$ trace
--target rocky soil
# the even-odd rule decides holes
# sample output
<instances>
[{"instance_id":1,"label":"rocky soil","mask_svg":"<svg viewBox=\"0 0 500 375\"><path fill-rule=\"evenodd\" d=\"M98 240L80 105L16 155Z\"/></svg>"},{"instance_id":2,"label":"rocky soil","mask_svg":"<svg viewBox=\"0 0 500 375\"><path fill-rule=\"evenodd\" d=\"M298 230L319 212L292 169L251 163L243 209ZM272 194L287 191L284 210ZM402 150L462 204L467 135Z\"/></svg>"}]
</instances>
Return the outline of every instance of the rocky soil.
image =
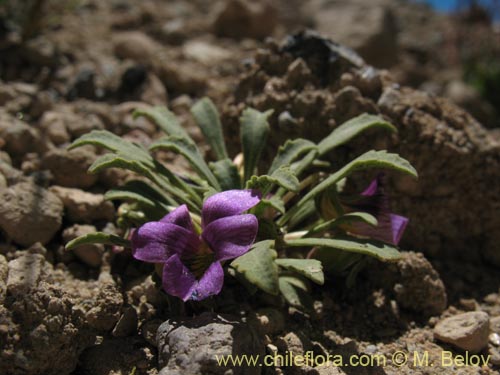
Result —
<instances>
[{"instance_id":1,"label":"rocky soil","mask_svg":"<svg viewBox=\"0 0 500 375\"><path fill-rule=\"evenodd\" d=\"M497 129L498 119L474 91L468 97L453 95L452 85L468 86L460 80L459 66L447 66L442 41L457 32L455 20L400 1L282 1L206 0L138 1L127 0L62 2L46 1L35 27L27 28L4 8L0 16L0 374L239 374L494 374L500 370L500 231L500 143ZM90 245L68 253L63 245L77 236L99 230L117 234L115 205L103 199L103 193L131 176L115 169L91 176L86 170L102 151L89 146L68 152L68 143L93 129L104 129L146 145L160 132L152 123L131 117L132 110L146 104L170 106L196 140L202 141L189 113L190 104L207 94L221 107L227 138L238 142L236 120L245 104L263 110L272 108L269 156L288 136L319 140L347 119L364 112L382 115L400 129L398 135L369 134L342 148L331 159L336 166L369 148L390 149L409 159L419 172L418 183L390 174L390 187L396 211L412 218L402 244L403 258L396 264L369 263L351 289L343 279L331 278L325 287L313 290L314 309L303 313L263 294L251 295L227 277L228 284L213 306L189 306L190 317L173 317L149 265L138 263L126 252L113 252L101 245ZM317 355L382 354L387 360L385 366L353 367L279 366L224 369L216 365L215 354L303 354L309 351ZM492 356L486 366L442 366L442 351L451 351L456 359L466 351ZM401 367L393 361L396 352L429 354L428 367L409 362ZM187 165L180 159L171 168L182 172ZM321 34L296 31L304 27L316 28ZM364 185L365 175L351 187ZM473 110L474 117L456 104Z\"/></svg>"}]
</instances>

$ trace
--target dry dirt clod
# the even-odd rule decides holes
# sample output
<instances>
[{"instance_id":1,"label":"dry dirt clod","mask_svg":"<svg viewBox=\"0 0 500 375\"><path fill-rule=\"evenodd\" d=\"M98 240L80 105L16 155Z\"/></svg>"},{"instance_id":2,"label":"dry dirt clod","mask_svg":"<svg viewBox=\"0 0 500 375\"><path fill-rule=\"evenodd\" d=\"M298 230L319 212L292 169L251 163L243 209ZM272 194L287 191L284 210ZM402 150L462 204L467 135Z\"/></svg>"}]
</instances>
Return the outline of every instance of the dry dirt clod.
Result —
<instances>
[{"instance_id":1,"label":"dry dirt clod","mask_svg":"<svg viewBox=\"0 0 500 375\"><path fill-rule=\"evenodd\" d=\"M83 147L69 151L62 149L56 149L51 151L44 155L42 162L43 167L51 171L54 177L54 184L63 186L87 189L96 183L98 176L88 173L88 169L95 159L96 157L95 153L91 151L91 148Z\"/></svg>"},{"instance_id":2,"label":"dry dirt clod","mask_svg":"<svg viewBox=\"0 0 500 375\"><path fill-rule=\"evenodd\" d=\"M214 30L217 35L239 39L244 38L262 39L271 35L278 22L278 17L277 10L271 3L266 0L253 1L243 0L226 0L218 11L213 26Z\"/></svg>"},{"instance_id":3,"label":"dry dirt clod","mask_svg":"<svg viewBox=\"0 0 500 375\"><path fill-rule=\"evenodd\" d=\"M21 295L28 292L32 288L36 287L42 277L43 267L45 263L44 255L28 253L20 257L9 262L8 267L7 290L14 295Z\"/></svg>"},{"instance_id":4,"label":"dry dirt clod","mask_svg":"<svg viewBox=\"0 0 500 375\"><path fill-rule=\"evenodd\" d=\"M114 217L114 207L111 202L104 200L104 196L101 194L94 194L86 192L82 190L71 188L67 188L60 186L52 186L49 190L51 191L61 199L67 212L67 216L70 221L80 223L90 223L97 220L103 220L112 221Z\"/></svg>"},{"instance_id":5,"label":"dry dirt clod","mask_svg":"<svg viewBox=\"0 0 500 375\"><path fill-rule=\"evenodd\" d=\"M460 314L445 319L439 322L434 329L434 335L437 340L451 344L456 347L465 351L476 353L482 350L488 345L489 326L489 317L487 313L480 311L474 311Z\"/></svg>"},{"instance_id":6,"label":"dry dirt clod","mask_svg":"<svg viewBox=\"0 0 500 375\"><path fill-rule=\"evenodd\" d=\"M138 31L131 32L126 32L116 35L113 40L114 48L114 52L117 57L123 59L128 59L145 64L151 64L156 54L162 48L156 42L147 35Z\"/></svg>"},{"instance_id":7,"label":"dry dirt clod","mask_svg":"<svg viewBox=\"0 0 500 375\"><path fill-rule=\"evenodd\" d=\"M33 183L27 182L22 182L7 188L1 189L0 192L0 227L6 234L10 238L17 243L24 246L30 246L38 241L44 244L50 241L62 224L63 205L60 199L53 193Z\"/></svg>"}]
</instances>

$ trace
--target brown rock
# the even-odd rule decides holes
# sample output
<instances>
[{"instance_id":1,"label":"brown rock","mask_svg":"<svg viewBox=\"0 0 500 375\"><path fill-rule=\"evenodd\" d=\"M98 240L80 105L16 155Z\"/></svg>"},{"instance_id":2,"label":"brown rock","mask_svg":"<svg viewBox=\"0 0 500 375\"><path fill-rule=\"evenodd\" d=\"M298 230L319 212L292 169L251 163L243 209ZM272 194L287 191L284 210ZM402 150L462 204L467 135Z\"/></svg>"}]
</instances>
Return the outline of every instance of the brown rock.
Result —
<instances>
[{"instance_id":1,"label":"brown rock","mask_svg":"<svg viewBox=\"0 0 500 375\"><path fill-rule=\"evenodd\" d=\"M145 64L151 64L155 56L162 48L156 42L144 33L137 31L131 31L118 34L113 38L114 52L117 57L123 59L130 59Z\"/></svg>"},{"instance_id":2,"label":"brown rock","mask_svg":"<svg viewBox=\"0 0 500 375\"><path fill-rule=\"evenodd\" d=\"M66 125L64 121L62 121L62 116L57 112L49 111L44 114L40 120L40 127L42 130L54 144L59 145L70 141L70 136L67 130Z\"/></svg>"},{"instance_id":3,"label":"brown rock","mask_svg":"<svg viewBox=\"0 0 500 375\"><path fill-rule=\"evenodd\" d=\"M114 217L114 207L112 203L105 200L103 195L90 193L77 189L58 186L53 186L49 189L61 199L67 211L68 219L72 221L72 222L89 223L96 220L104 220L111 221Z\"/></svg>"},{"instance_id":4,"label":"brown rock","mask_svg":"<svg viewBox=\"0 0 500 375\"><path fill-rule=\"evenodd\" d=\"M397 302L403 307L427 315L437 315L444 311L447 305L447 296L445 287L439 275L425 257L421 253L409 252L402 253L403 258L397 262L398 275L394 288Z\"/></svg>"},{"instance_id":5,"label":"brown rock","mask_svg":"<svg viewBox=\"0 0 500 375\"><path fill-rule=\"evenodd\" d=\"M19 295L27 293L31 289L37 286L42 277L43 267L45 263L44 255L28 253L20 257L9 262L8 267L7 290L14 295Z\"/></svg>"},{"instance_id":6,"label":"brown rock","mask_svg":"<svg viewBox=\"0 0 500 375\"><path fill-rule=\"evenodd\" d=\"M244 0L226 0L218 11L213 25L215 33L220 36L229 37L238 39L243 38L247 38L262 39L271 35L278 23L277 10L271 3L265 0L254 1Z\"/></svg>"},{"instance_id":7,"label":"brown rock","mask_svg":"<svg viewBox=\"0 0 500 375\"><path fill-rule=\"evenodd\" d=\"M465 351L476 353L482 350L488 345L489 326L489 317L487 313L479 311L475 311L461 314L446 318L438 323L434 329L434 335L436 339L450 344Z\"/></svg>"},{"instance_id":8,"label":"brown rock","mask_svg":"<svg viewBox=\"0 0 500 375\"><path fill-rule=\"evenodd\" d=\"M7 290L7 285L8 267L8 263L6 259L3 255L0 255L0 304L3 304L6 296Z\"/></svg>"},{"instance_id":9,"label":"brown rock","mask_svg":"<svg viewBox=\"0 0 500 375\"><path fill-rule=\"evenodd\" d=\"M396 63L398 50L397 41L398 30L393 12L384 0L367 2L363 1L329 2L324 2L320 9L315 13L315 21L317 30L336 41L356 50L365 60L378 67L388 67Z\"/></svg>"},{"instance_id":10,"label":"brown rock","mask_svg":"<svg viewBox=\"0 0 500 375\"><path fill-rule=\"evenodd\" d=\"M97 156L90 149L85 147L69 151L62 149L56 149L51 151L44 155L42 162L43 167L51 171L54 177L54 183L61 186L81 188L88 188L95 184L98 176L88 173L88 169Z\"/></svg>"},{"instance_id":11,"label":"brown rock","mask_svg":"<svg viewBox=\"0 0 500 375\"><path fill-rule=\"evenodd\" d=\"M0 206L0 226L7 236L17 243L24 246L29 246L37 242L44 244L50 241L62 224L63 205L60 199L54 194L41 187L29 182L21 182L8 188L0 189L0 200L2 203Z\"/></svg>"}]
</instances>

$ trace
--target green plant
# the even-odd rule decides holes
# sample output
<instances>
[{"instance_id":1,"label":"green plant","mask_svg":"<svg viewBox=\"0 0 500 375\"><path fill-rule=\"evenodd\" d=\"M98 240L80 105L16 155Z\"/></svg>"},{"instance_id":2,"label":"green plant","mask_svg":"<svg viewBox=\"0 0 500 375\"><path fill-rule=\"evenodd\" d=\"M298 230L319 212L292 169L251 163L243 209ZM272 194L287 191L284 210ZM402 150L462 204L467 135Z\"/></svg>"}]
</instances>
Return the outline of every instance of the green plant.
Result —
<instances>
[{"instance_id":1,"label":"green plant","mask_svg":"<svg viewBox=\"0 0 500 375\"><path fill-rule=\"evenodd\" d=\"M400 257L397 245L408 220L388 211L387 201L380 189L381 178L377 178L357 199L346 200L340 194L343 181L357 171L381 168L390 169L416 177L416 171L405 158L383 151L368 151L333 173L329 173L330 165L321 159L364 131L375 128L395 132L396 128L379 117L363 114L335 128L331 134L317 144L305 139L288 140L279 149L268 170L263 173L257 167L269 133L268 117L272 113L246 108L240 117L242 154L234 161L229 158L217 109L207 97L193 106L192 113L216 159L208 163L199 148L171 112L159 107L137 110L134 115L149 118L167 135L152 144L148 150L106 131L93 131L76 140L69 148L74 148L89 144L102 147L109 151L97 159L88 170L93 174L111 167L128 169L143 177L111 190L106 195L107 199L121 201L118 224L127 231L123 237L102 233L96 233L77 238L66 245L68 249L91 242L131 247L137 259L164 264L163 278L165 291L185 299L198 300L219 292L220 276L209 273L225 264L228 272L252 291L260 290L273 295L282 295L289 304L306 308L310 307L309 291L312 283L324 284L324 270L355 275L368 255L383 261L393 261ZM191 166L193 172L179 177L150 154L157 150L169 150L183 156ZM208 227L220 217L227 221L214 229ZM228 258L237 258L227 265Z\"/></svg>"}]
</instances>

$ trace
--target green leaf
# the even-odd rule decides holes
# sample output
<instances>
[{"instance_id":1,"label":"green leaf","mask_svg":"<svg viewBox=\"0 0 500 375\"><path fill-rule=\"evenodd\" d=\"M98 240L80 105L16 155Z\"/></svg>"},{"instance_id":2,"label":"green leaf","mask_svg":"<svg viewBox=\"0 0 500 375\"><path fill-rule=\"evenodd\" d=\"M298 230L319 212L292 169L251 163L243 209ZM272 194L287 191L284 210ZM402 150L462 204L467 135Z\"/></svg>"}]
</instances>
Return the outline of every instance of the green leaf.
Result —
<instances>
[{"instance_id":1,"label":"green leaf","mask_svg":"<svg viewBox=\"0 0 500 375\"><path fill-rule=\"evenodd\" d=\"M71 149L89 144L101 147L113 152L112 153L103 155L96 159L89 169L90 173L95 173L104 169L114 167L128 169L140 174L148 178L161 188L175 196L179 197L183 201L189 205L191 209L197 209L198 203L201 207L201 201L191 187L190 187L161 164L154 160L148 152L141 146L128 141L107 131L96 130L84 135L73 142L68 148Z\"/></svg>"},{"instance_id":2,"label":"green leaf","mask_svg":"<svg viewBox=\"0 0 500 375\"><path fill-rule=\"evenodd\" d=\"M274 261L278 255L273 248L275 242L271 240L265 240L257 243L253 245L252 249L232 262L231 266L238 274L246 279L250 283L256 286L260 289L270 294L275 295L279 294L278 277L278 267Z\"/></svg>"},{"instance_id":3,"label":"green leaf","mask_svg":"<svg viewBox=\"0 0 500 375\"><path fill-rule=\"evenodd\" d=\"M298 176L299 176L312 164L313 164L317 157L318 153L317 149L314 149L309 152L301 160L294 162L291 166L291 170Z\"/></svg>"},{"instance_id":4,"label":"green leaf","mask_svg":"<svg viewBox=\"0 0 500 375\"><path fill-rule=\"evenodd\" d=\"M160 192L144 181L138 180L132 180L125 183L123 186L112 189L105 193L105 199L110 200L131 200L152 208L160 206L166 209L168 204L175 205L175 202L169 196L163 196Z\"/></svg>"},{"instance_id":5,"label":"green leaf","mask_svg":"<svg viewBox=\"0 0 500 375\"><path fill-rule=\"evenodd\" d=\"M219 183L208 166L196 145L181 137L173 136L169 136L156 141L148 148L153 151L159 149L173 151L182 155L187 159L195 171L206 179L209 183L212 186L218 190L220 189Z\"/></svg>"},{"instance_id":6,"label":"green leaf","mask_svg":"<svg viewBox=\"0 0 500 375\"><path fill-rule=\"evenodd\" d=\"M317 214L317 210L314 201L309 201L299 207L295 205L292 210L287 211L285 215L278 220L278 225L283 225L280 220L283 218L289 219L288 224L288 229L294 228L308 218L312 216ZM293 214L289 217L289 213Z\"/></svg>"},{"instance_id":7,"label":"green leaf","mask_svg":"<svg viewBox=\"0 0 500 375\"><path fill-rule=\"evenodd\" d=\"M390 245L379 242L352 238L348 239L311 238L299 238L301 239L286 240L285 245L293 247L313 247L317 246L331 248L356 253L372 256L380 260L391 261L400 259L401 255L397 248Z\"/></svg>"},{"instance_id":8,"label":"green leaf","mask_svg":"<svg viewBox=\"0 0 500 375\"><path fill-rule=\"evenodd\" d=\"M317 195L335 184L343 178L351 174L352 172L362 170L373 168L382 168L393 169L417 178L417 172L406 159L403 158L396 154L388 153L385 151L377 151L371 150L355 159L320 183L301 199L297 205L300 206Z\"/></svg>"},{"instance_id":9,"label":"green leaf","mask_svg":"<svg viewBox=\"0 0 500 375\"><path fill-rule=\"evenodd\" d=\"M133 158L124 155L120 155L110 153L99 156L91 165L88 170L91 173L97 173L105 169L112 168L116 168L127 169L147 177L151 176L150 169L146 167L143 163L139 162Z\"/></svg>"},{"instance_id":10,"label":"green leaf","mask_svg":"<svg viewBox=\"0 0 500 375\"><path fill-rule=\"evenodd\" d=\"M281 293L289 305L309 311L313 311L313 301L310 295L310 287L308 282L304 279L298 277L290 276L281 276L279 279L279 289Z\"/></svg>"},{"instance_id":11,"label":"green leaf","mask_svg":"<svg viewBox=\"0 0 500 375\"><path fill-rule=\"evenodd\" d=\"M240 175L239 174L237 168L234 164L230 159L223 159L216 162L209 163L209 166L217 179L221 187L222 191L234 189L240 189L241 187Z\"/></svg>"},{"instance_id":12,"label":"green leaf","mask_svg":"<svg viewBox=\"0 0 500 375\"><path fill-rule=\"evenodd\" d=\"M252 176L250 180L247 181L246 188L249 189L258 189L265 193L271 190L273 184L278 185L290 191L297 192L300 187L300 183L295 174L291 171L289 166L282 166L275 170L272 175Z\"/></svg>"},{"instance_id":13,"label":"green leaf","mask_svg":"<svg viewBox=\"0 0 500 375\"><path fill-rule=\"evenodd\" d=\"M320 155L323 155L335 148L346 143L364 131L373 128L379 128L388 130L392 132L397 132L397 128L384 120L378 116L367 114L365 113L346 122L334 129L331 134L322 140L318 145Z\"/></svg>"},{"instance_id":14,"label":"green leaf","mask_svg":"<svg viewBox=\"0 0 500 375\"><path fill-rule=\"evenodd\" d=\"M131 247L130 241L118 236L106 233L100 232L95 232L97 233L92 233L81 236L67 243L65 247L67 250L71 250L79 246L90 244L94 244L98 243L100 244L115 245L127 247Z\"/></svg>"},{"instance_id":15,"label":"green leaf","mask_svg":"<svg viewBox=\"0 0 500 375\"><path fill-rule=\"evenodd\" d=\"M291 271L295 271L303 276L320 285L324 285L324 276L321 262L315 259L286 259L280 258L275 261L279 266Z\"/></svg>"},{"instance_id":16,"label":"green leaf","mask_svg":"<svg viewBox=\"0 0 500 375\"><path fill-rule=\"evenodd\" d=\"M221 122L217 109L213 103L209 98L203 98L196 103L191 109L191 111L207 142L215 153L218 160L227 159L228 156L225 145Z\"/></svg>"},{"instance_id":17,"label":"green leaf","mask_svg":"<svg viewBox=\"0 0 500 375\"><path fill-rule=\"evenodd\" d=\"M177 117L170 111L165 107L156 106L156 107L145 108L136 110L133 115L135 119L136 118L142 116L146 117L156 124L168 135L186 139L192 143L195 143L178 121Z\"/></svg>"},{"instance_id":18,"label":"green leaf","mask_svg":"<svg viewBox=\"0 0 500 375\"><path fill-rule=\"evenodd\" d=\"M281 166L288 166L292 164L299 156L306 152L313 150L317 148L315 144L311 141L299 138L299 139L290 140L286 141L284 145L279 147L278 152L271 165L267 174L271 174Z\"/></svg>"},{"instance_id":19,"label":"green leaf","mask_svg":"<svg viewBox=\"0 0 500 375\"><path fill-rule=\"evenodd\" d=\"M351 213L345 214L339 217L320 224L316 226L309 231L306 236L311 236L318 233L329 231L342 225L348 225L355 222L363 222L373 226L377 226L378 222L376 218L372 215L368 213L364 212L353 212Z\"/></svg>"},{"instance_id":20,"label":"green leaf","mask_svg":"<svg viewBox=\"0 0 500 375\"><path fill-rule=\"evenodd\" d=\"M268 199L262 198L257 207L256 211L259 211L261 207L262 208L265 209L266 207L270 207L283 214L284 214L286 209L284 201L280 198L274 195Z\"/></svg>"},{"instance_id":21,"label":"green leaf","mask_svg":"<svg viewBox=\"0 0 500 375\"><path fill-rule=\"evenodd\" d=\"M271 115L272 111L268 111L263 113L251 108L248 108L244 110L240 119L241 129L241 137L244 159L244 181L247 181L254 173L254 171L260 159L262 152L266 145L268 136L270 129L268 121L268 117Z\"/></svg>"},{"instance_id":22,"label":"green leaf","mask_svg":"<svg viewBox=\"0 0 500 375\"><path fill-rule=\"evenodd\" d=\"M129 162L141 163L145 167L154 168L154 163L153 159L145 149L141 146L128 141L106 130L94 130L77 139L67 148L70 150L85 145L89 144L102 147L115 153L125 160Z\"/></svg>"},{"instance_id":23,"label":"green leaf","mask_svg":"<svg viewBox=\"0 0 500 375\"><path fill-rule=\"evenodd\" d=\"M364 257L364 255L326 247L317 247L308 255L311 257L321 262L325 273L334 276L346 276L351 268Z\"/></svg>"}]
</instances>

